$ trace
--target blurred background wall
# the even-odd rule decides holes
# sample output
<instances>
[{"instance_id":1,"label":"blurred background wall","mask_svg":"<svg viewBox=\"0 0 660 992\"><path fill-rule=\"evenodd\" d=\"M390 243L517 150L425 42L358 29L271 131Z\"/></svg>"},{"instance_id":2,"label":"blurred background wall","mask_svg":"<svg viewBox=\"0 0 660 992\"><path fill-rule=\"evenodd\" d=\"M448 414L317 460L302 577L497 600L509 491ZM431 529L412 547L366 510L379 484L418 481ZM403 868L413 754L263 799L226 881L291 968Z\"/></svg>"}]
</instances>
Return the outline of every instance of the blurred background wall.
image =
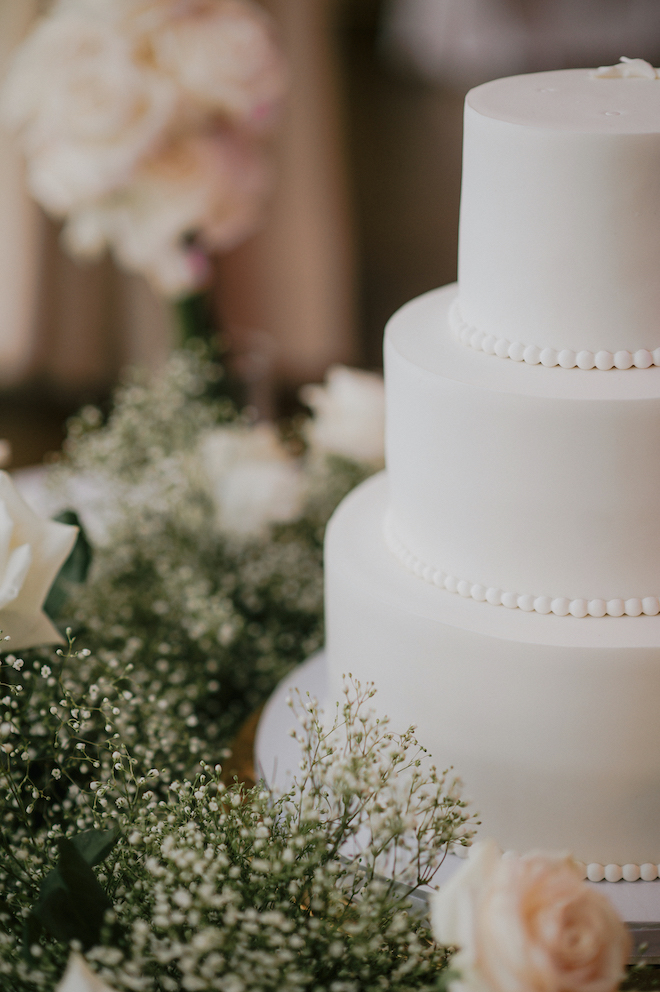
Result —
<instances>
[{"instance_id":1,"label":"blurred background wall","mask_svg":"<svg viewBox=\"0 0 660 992\"><path fill-rule=\"evenodd\" d=\"M463 101L467 88L489 78L519 72L617 62L621 54L660 63L660 4L655 0L263 0L277 22L291 68L291 93L282 128L275 142L278 181L265 224L255 237L217 261L213 299L252 399L265 414L290 408L300 383L321 379L328 364L338 361L379 368L383 324L395 308L414 295L455 279ZM170 310L139 278L119 273L110 261L84 266L71 260L59 247L57 226L32 204L24 190L20 157L7 133L0 143L0 431L14 443L14 465L31 463L59 444L63 419L82 402L105 398L125 364L137 361L157 367L176 335ZM39 10L37 0L0 0L0 74Z\"/></svg>"}]
</instances>

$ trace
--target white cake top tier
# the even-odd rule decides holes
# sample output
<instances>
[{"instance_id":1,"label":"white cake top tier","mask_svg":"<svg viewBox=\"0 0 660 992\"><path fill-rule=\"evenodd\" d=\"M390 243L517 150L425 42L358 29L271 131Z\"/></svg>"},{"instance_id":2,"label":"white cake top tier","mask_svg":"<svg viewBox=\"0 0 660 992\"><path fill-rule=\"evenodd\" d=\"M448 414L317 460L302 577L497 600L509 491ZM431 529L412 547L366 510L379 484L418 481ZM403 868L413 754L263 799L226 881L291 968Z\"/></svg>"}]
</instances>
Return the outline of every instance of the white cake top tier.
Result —
<instances>
[{"instance_id":1,"label":"white cake top tier","mask_svg":"<svg viewBox=\"0 0 660 992\"><path fill-rule=\"evenodd\" d=\"M566 70L511 77L490 82L471 90L466 99L459 260L459 320L491 343L503 340L528 348L582 354L652 352L660 346L660 78L598 78L592 70Z\"/></svg>"}]
</instances>

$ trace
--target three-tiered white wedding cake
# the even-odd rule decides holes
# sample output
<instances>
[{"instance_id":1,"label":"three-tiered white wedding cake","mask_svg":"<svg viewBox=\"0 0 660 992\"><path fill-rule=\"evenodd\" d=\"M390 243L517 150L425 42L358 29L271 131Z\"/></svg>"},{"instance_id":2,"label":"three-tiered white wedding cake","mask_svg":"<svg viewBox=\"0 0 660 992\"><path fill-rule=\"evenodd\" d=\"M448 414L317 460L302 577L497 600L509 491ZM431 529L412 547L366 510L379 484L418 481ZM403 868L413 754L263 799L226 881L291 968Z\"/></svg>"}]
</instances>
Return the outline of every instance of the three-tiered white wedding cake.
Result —
<instances>
[{"instance_id":1,"label":"three-tiered white wedding cake","mask_svg":"<svg viewBox=\"0 0 660 992\"><path fill-rule=\"evenodd\" d=\"M344 672L376 683L381 708L400 726L412 723L440 766L454 765L483 821L480 832L510 849L567 848L589 867L590 878L655 878L660 860L660 149L660 78L603 78L585 69L511 77L477 87L466 100L458 283L413 300L393 317L386 331L387 470L348 495L330 524L326 548L327 638L331 680L336 691Z\"/></svg>"}]
</instances>

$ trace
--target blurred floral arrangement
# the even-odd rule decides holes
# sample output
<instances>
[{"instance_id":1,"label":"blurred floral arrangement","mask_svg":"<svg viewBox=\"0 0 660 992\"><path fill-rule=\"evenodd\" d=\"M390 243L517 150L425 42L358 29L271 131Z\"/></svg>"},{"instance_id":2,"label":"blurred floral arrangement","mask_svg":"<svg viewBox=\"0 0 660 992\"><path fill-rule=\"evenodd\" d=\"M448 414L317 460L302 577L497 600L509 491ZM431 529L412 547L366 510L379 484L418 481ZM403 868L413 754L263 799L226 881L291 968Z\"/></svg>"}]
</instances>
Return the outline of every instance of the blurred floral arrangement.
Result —
<instances>
[{"instance_id":1,"label":"blurred floral arrangement","mask_svg":"<svg viewBox=\"0 0 660 992\"><path fill-rule=\"evenodd\" d=\"M108 246L121 266L146 275L158 291L173 297L185 295L204 285L209 275L208 252L232 248L256 229L271 179L265 141L277 118L286 87L286 69L269 16L252 0L56 0L48 14L41 18L17 52L3 92L3 116L18 134L27 159L29 189L51 215L65 219L64 241L75 256L98 257Z\"/></svg>"},{"instance_id":2,"label":"blurred floral arrangement","mask_svg":"<svg viewBox=\"0 0 660 992\"><path fill-rule=\"evenodd\" d=\"M175 351L164 369L158 374L134 373L119 390L107 421L97 408L87 407L70 422L63 458L48 471L50 509L64 508L66 522L82 521L89 546L92 564L62 576L45 604L62 628L68 624L92 649L123 650L128 639L138 679L151 688L153 716L166 712L187 753L191 748L211 759L291 667L320 648L323 642L322 544L325 525L336 504L357 483L383 465L383 379L373 374L337 367L330 372L325 386L310 387L305 395L316 414L293 421L282 434L273 424L251 422L224 394L223 367L211 360L205 344ZM0 605L0 625L12 638L12 650L36 643L17 640L12 618Z\"/></svg>"}]
</instances>

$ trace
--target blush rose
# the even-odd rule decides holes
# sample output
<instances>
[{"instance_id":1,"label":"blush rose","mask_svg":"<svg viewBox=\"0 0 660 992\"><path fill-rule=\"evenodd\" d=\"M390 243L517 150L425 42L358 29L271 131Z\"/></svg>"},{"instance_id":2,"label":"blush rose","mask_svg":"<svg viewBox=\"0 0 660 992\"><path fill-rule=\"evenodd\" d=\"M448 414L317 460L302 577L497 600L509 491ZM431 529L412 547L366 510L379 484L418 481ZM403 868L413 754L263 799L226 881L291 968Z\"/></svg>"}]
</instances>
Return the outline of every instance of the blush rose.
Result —
<instances>
[{"instance_id":1,"label":"blush rose","mask_svg":"<svg viewBox=\"0 0 660 992\"><path fill-rule=\"evenodd\" d=\"M586 884L575 862L566 855L533 854L503 858L495 844L488 842L475 845L467 862L434 896L432 907L432 926L437 940L444 945L459 947L452 964L460 976L452 988L459 992L613 992L621 980L630 949L630 936L605 895Z\"/></svg>"}]
</instances>

